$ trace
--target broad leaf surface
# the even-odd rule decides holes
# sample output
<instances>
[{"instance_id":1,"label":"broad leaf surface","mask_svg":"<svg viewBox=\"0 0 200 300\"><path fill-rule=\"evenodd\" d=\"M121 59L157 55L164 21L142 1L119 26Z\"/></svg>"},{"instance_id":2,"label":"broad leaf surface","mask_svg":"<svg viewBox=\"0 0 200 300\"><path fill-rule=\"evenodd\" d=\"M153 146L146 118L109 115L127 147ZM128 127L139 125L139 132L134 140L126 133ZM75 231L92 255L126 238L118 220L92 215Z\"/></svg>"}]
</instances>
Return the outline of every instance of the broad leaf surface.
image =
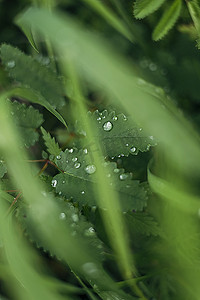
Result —
<instances>
[{"instance_id":1,"label":"broad leaf surface","mask_svg":"<svg viewBox=\"0 0 200 300\"><path fill-rule=\"evenodd\" d=\"M89 153L87 153L87 149L81 150L66 149L65 152L61 152L55 161L57 165L64 173L58 174L53 178L52 185L56 188L56 192L65 197L79 203L81 205L88 205L92 206L97 204L95 200L95 191L97 182L95 174L96 168ZM120 202L122 211L127 211L133 209L140 212L146 206L147 196L145 190L140 186L139 181L133 180L132 181L130 173L124 173L124 169L117 169L117 164L108 162L104 164L108 180L111 188L115 189L119 194Z\"/></svg>"},{"instance_id":2,"label":"broad leaf surface","mask_svg":"<svg viewBox=\"0 0 200 300\"><path fill-rule=\"evenodd\" d=\"M101 114L98 110L93 113L88 113L88 117L92 120L93 124L96 129L94 138L99 140L102 146L104 154L111 157L120 156L126 156L130 154L137 155L139 151L144 152L149 150L150 146L155 146L156 142L153 136L149 135L130 118L121 113L122 114L117 114L113 111L109 112L105 109ZM84 130L84 125L77 124L77 129L78 133L87 136L87 134ZM91 141L91 144L95 144L95 141Z\"/></svg>"}]
</instances>

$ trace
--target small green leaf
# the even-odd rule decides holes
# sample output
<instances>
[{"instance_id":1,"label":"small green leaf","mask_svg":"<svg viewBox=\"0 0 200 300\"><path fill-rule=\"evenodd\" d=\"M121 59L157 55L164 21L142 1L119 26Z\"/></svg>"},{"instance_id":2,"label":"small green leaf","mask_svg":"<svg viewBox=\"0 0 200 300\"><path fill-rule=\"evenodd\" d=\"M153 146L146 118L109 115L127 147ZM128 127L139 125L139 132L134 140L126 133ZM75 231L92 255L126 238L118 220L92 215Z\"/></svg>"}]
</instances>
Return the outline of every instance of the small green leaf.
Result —
<instances>
[{"instance_id":1,"label":"small green leaf","mask_svg":"<svg viewBox=\"0 0 200 300\"><path fill-rule=\"evenodd\" d=\"M55 157L59 155L61 151L61 149L59 147L58 142L57 144L54 137L52 138L49 132L48 134L45 129L42 127L41 126L41 131L43 135L43 138L45 142L46 148L47 146L47 152L48 150L49 154L56 156Z\"/></svg>"},{"instance_id":2,"label":"small green leaf","mask_svg":"<svg viewBox=\"0 0 200 300\"><path fill-rule=\"evenodd\" d=\"M178 18L180 14L182 5L182 0L175 0L171 6L165 11L159 22L153 32L153 36L152 34L153 40L157 41L163 38L174 25Z\"/></svg>"},{"instance_id":3,"label":"small green leaf","mask_svg":"<svg viewBox=\"0 0 200 300\"><path fill-rule=\"evenodd\" d=\"M63 86L61 81L51 69L45 66L40 64L38 61L27 55L18 49L9 45L3 44L0 48L0 55L2 62L6 69L10 77L15 80L23 86L28 87L42 95L50 105L54 108L61 108L65 103L63 95Z\"/></svg>"},{"instance_id":4,"label":"small green leaf","mask_svg":"<svg viewBox=\"0 0 200 300\"><path fill-rule=\"evenodd\" d=\"M142 212L129 212L124 215L125 220L127 224L127 228L129 228L130 232L142 234L149 236L151 235L156 236L161 235L161 230L158 225L158 224L154 219L154 218L146 213Z\"/></svg>"},{"instance_id":5,"label":"small green leaf","mask_svg":"<svg viewBox=\"0 0 200 300\"><path fill-rule=\"evenodd\" d=\"M156 141L154 137L148 134L140 127L134 122L132 118L128 117L123 114L117 114L113 111L109 112L105 109L101 114L98 110L93 113L89 113L88 116L93 122L96 129L94 138L99 140L102 146L104 154L111 157L122 156L126 156L130 154L137 155L139 151L144 152L149 150L150 146L156 146ZM77 129L78 133L87 136L87 134L84 130L84 125L77 123ZM90 142L94 144L94 140Z\"/></svg>"},{"instance_id":6,"label":"small green leaf","mask_svg":"<svg viewBox=\"0 0 200 300\"><path fill-rule=\"evenodd\" d=\"M192 1L187 1L187 5L195 27L198 35L198 39L197 42L199 50L200 48L200 7L198 1L194 0L190 0Z\"/></svg>"},{"instance_id":7,"label":"small green leaf","mask_svg":"<svg viewBox=\"0 0 200 300\"><path fill-rule=\"evenodd\" d=\"M136 0L134 4L134 15L137 19L141 19L149 15L158 9L163 4L165 0Z\"/></svg>"},{"instance_id":8,"label":"small green leaf","mask_svg":"<svg viewBox=\"0 0 200 300\"><path fill-rule=\"evenodd\" d=\"M34 145L37 140L38 142L39 136L40 135L36 131L37 128L40 127L44 120L42 114L36 109L31 106L27 106L16 101L12 102L10 102L10 106L11 118L12 116L14 122L19 129L19 130L21 134L21 145L27 147L27 148Z\"/></svg>"},{"instance_id":9,"label":"small green leaf","mask_svg":"<svg viewBox=\"0 0 200 300\"><path fill-rule=\"evenodd\" d=\"M97 204L95 200L95 191L97 182L95 177L96 167L93 163L90 153L85 149L79 151L75 149L66 149L65 152L61 152L55 162L60 169L64 172L55 176L53 179L52 184L56 189L57 193L64 196L68 199L73 199L73 201L77 202L81 205L87 205L92 206ZM116 190L119 194L120 202L122 211L134 210L141 211L146 206L147 198L146 192L137 180L131 180L131 173L124 173L124 169L117 169L116 163L103 162L106 172L107 179L111 188Z\"/></svg>"}]
</instances>

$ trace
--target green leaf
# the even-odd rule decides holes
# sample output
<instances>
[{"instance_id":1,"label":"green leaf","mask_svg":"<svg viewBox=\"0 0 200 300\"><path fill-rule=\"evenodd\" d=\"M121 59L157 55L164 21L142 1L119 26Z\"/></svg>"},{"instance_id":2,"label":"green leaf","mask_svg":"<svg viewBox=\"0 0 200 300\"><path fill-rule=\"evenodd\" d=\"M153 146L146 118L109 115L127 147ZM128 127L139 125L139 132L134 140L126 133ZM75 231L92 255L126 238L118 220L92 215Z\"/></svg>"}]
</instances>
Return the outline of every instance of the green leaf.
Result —
<instances>
[{"instance_id":1,"label":"green leaf","mask_svg":"<svg viewBox=\"0 0 200 300\"><path fill-rule=\"evenodd\" d=\"M10 112L14 122L19 129L21 134L22 139L21 141L21 145L27 147L27 148L34 145L38 140L39 139L39 135L36 131L37 128L40 127L44 120L42 114L36 109L31 106L28 106L24 104L22 104L16 101L12 102L8 101L10 102Z\"/></svg>"},{"instance_id":2,"label":"green leaf","mask_svg":"<svg viewBox=\"0 0 200 300\"><path fill-rule=\"evenodd\" d=\"M51 112L55 117L67 127L67 125L65 121L62 116L58 113L50 103L38 92L29 88L23 86L21 87L12 89L10 92L10 94L24 99L29 101L33 103L36 103L41 105Z\"/></svg>"},{"instance_id":3,"label":"green leaf","mask_svg":"<svg viewBox=\"0 0 200 300\"><path fill-rule=\"evenodd\" d=\"M161 230L154 218L146 213L142 212L129 212L124 215L125 221L126 219L127 227L131 232L139 234L143 234L149 236L151 235L156 236L161 235Z\"/></svg>"},{"instance_id":4,"label":"green leaf","mask_svg":"<svg viewBox=\"0 0 200 300\"><path fill-rule=\"evenodd\" d=\"M50 105L54 108L61 108L65 103L63 95L64 94L61 80L48 68L46 66L42 65L31 57L25 54L18 49L9 45L3 44L0 48L0 56L3 64L8 72L9 76L15 80L22 85L30 88L36 91L43 96Z\"/></svg>"},{"instance_id":5,"label":"green leaf","mask_svg":"<svg viewBox=\"0 0 200 300\"><path fill-rule=\"evenodd\" d=\"M65 222L68 227L71 231L71 235L75 236L78 240L79 237L84 237L85 242L95 249L96 255L101 259L105 258L103 254L106 248L101 240L97 236L95 230L92 226L80 212L78 208L74 207L71 203L65 201L61 198L54 198L55 201L59 208L60 214L59 212L58 218L61 222ZM44 239L40 239L40 235L37 234L37 229L39 232L39 228L35 228L36 224L32 220L31 214L30 212L30 208L21 201L18 205L17 214L17 218L20 224L25 232L28 236L31 241L36 243L37 248L42 248L45 252L48 251L54 257L54 252L45 243ZM47 197L53 193L50 193L43 191L44 196ZM56 258L60 259L59 257Z\"/></svg>"},{"instance_id":6,"label":"green leaf","mask_svg":"<svg viewBox=\"0 0 200 300\"><path fill-rule=\"evenodd\" d=\"M66 149L65 152L61 152L55 162L57 165L64 173L58 174L53 178L52 185L56 188L56 192L64 196L68 199L73 199L73 201L77 202L81 205L88 205L92 206L97 204L95 200L95 191L97 182L95 174L96 168L89 153L88 153L87 149L82 150ZM124 169L117 169L116 163L103 162L107 175L107 179L111 187L119 193L120 202L122 211L127 211L133 209L140 212L146 206L147 198L146 192L141 185L140 187L139 181L133 180L132 181L130 173L124 173Z\"/></svg>"},{"instance_id":7,"label":"green leaf","mask_svg":"<svg viewBox=\"0 0 200 300\"><path fill-rule=\"evenodd\" d=\"M149 150L150 146L155 146L156 142L153 136L149 135L140 127L134 122L132 118L128 117L123 114L117 114L113 111L109 112L105 109L101 114L98 110L93 113L89 112L88 116L93 122L96 129L95 134L95 138L99 140L102 146L104 154L111 157L120 156L127 156L130 154L137 155L139 151L144 152ZM78 133L84 135L88 135L84 130L84 124L77 123L77 129ZM94 145L94 140L90 142Z\"/></svg>"},{"instance_id":8,"label":"green leaf","mask_svg":"<svg viewBox=\"0 0 200 300\"><path fill-rule=\"evenodd\" d=\"M178 18L180 14L182 5L182 0L175 0L171 6L165 11L159 22L155 28L152 35L153 39L153 40L157 41L163 38L174 25Z\"/></svg>"},{"instance_id":9,"label":"green leaf","mask_svg":"<svg viewBox=\"0 0 200 300\"><path fill-rule=\"evenodd\" d=\"M59 147L58 143L56 142L54 137L52 138L49 132L48 134L45 129L42 127L41 126L41 131L43 135L43 138L45 142L46 148L47 146L47 152L48 150L49 154L56 156L55 157L59 155L61 151L61 149Z\"/></svg>"},{"instance_id":10,"label":"green leaf","mask_svg":"<svg viewBox=\"0 0 200 300\"><path fill-rule=\"evenodd\" d=\"M134 4L134 15L137 19L141 19L149 15L155 11L163 4L165 0L136 0Z\"/></svg>"},{"instance_id":11,"label":"green leaf","mask_svg":"<svg viewBox=\"0 0 200 300\"><path fill-rule=\"evenodd\" d=\"M94 10L100 14L110 25L123 35L132 42L133 38L132 34L129 29L117 15L110 10L108 6L105 5L102 1L94 0L81 0L91 6Z\"/></svg>"},{"instance_id":12,"label":"green leaf","mask_svg":"<svg viewBox=\"0 0 200 300\"><path fill-rule=\"evenodd\" d=\"M198 1L194 0L190 0L192 1L187 1L187 5L191 16L195 26L198 36L197 45L198 43L198 47L200 50L200 7Z\"/></svg>"}]
</instances>

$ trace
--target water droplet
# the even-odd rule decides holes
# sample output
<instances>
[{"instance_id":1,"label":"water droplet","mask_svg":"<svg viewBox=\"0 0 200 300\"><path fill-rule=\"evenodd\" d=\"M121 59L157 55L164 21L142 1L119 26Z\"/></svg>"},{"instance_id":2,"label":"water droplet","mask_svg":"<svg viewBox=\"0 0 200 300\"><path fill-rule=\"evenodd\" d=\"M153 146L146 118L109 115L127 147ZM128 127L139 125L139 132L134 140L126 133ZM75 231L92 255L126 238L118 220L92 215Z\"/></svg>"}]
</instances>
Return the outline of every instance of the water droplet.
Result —
<instances>
[{"instance_id":1,"label":"water droplet","mask_svg":"<svg viewBox=\"0 0 200 300\"><path fill-rule=\"evenodd\" d=\"M97 267L94 263L90 262L85 263L82 267L83 271L88 275L94 278L95 278L99 277L100 273L99 275L99 271Z\"/></svg>"},{"instance_id":2,"label":"water droplet","mask_svg":"<svg viewBox=\"0 0 200 300\"><path fill-rule=\"evenodd\" d=\"M93 165L88 165L85 169L85 170L88 174L92 174L95 173L96 169L97 168Z\"/></svg>"},{"instance_id":3,"label":"water droplet","mask_svg":"<svg viewBox=\"0 0 200 300\"><path fill-rule=\"evenodd\" d=\"M66 219L66 215L64 212L60 213L59 218L59 219L63 220Z\"/></svg>"},{"instance_id":4,"label":"water droplet","mask_svg":"<svg viewBox=\"0 0 200 300\"><path fill-rule=\"evenodd\" d=\"M82 151L86 154L88 153L88 152L87 148L86 148Z\"/></svg>"},{"instance_id":5,"label":"water droplet","mask_svg":"<svg viewBox=\"0 0 200 300\"><path fill-rule=\"evenodd\" d=\"M126 147L130 146L128 145L130 144L126 143Z\"/></svg>"},{"instance_id":6,"label":"water droplet","mask_svg":"<svg viewBox=\"0 0 200 300\"><path fill-rule=\"evenodd\" d=\"M126 180L128 177L128 175L126 174L122 174L119 176L120 180Z\"/></svg>"},{"instance_id":7,"label":"water droplet","mask_svg":"<svg viewBox=\"0 0 200 300\"><path fill-rule=\"evenodd\" d=\"M152 71L153 72L157 70L157 65L154 63L150 63L149 66L150 71Z\"/></svg>"},{"instance_id":8,"label":"water droplet","mask_svg":"<svg viewBox=\"0 0 200 300\"><path fill-rule=\"evenodd\" d=\"M104 131L110 131L111 130L113 126L111 122L109 120L108 122L104 123L103 127Z\"/></svg>"},{"instance_id":9,"label":"water droplet","mask_svg":"<svg viewBox=\"0 0 200 300\"><path fill-rule=\"evenodd\" d=\"M115 170L114 168L114 171L115 173L119 173L120 170L116 168Z\"/></svg>"},{"instance_id":10,"label":"water droplet","mask_svg":"<svg viewBox=\"0 0 200 300\"><path fill-rule=\"evenodd\" d=\"M60 191L59 194L60 195L63 193Z\"/></svg>"},{"instance_id":11,"label":"water droplet","mask_svg":"<svg viewBox=\"0 0 200 300\"><path fill-rule=\"evenodd\" d=\"M98 116L97 121L100 121L101 119L101 117L99 117Z\"/></svg>"},{"instance_id":12,"label":"water droplet","mask_svg":"<svg viewBox=\"0 0 200 300\"><path fill-rule=\"evenodd\" d=\"M153 136L149 136L150 139L153 140L154 140L154 137Z\"/></svg>"},{"instance_id":13,"label":"water droplet","mask_svg":"<svg viewBox=\"0 0 200 300\"><path fill-rule=\"evenodd\" d=\"M76 157L72 158L72 162L76 162L78 159L79 158Z\"/></svg>"},{"instance_id":14,"label":"water droplet","mask_svg":"<svg viewBox=\"0 0 200 300\"><path fill-rule=\"evenodd\" d=\"M115 121L119 120L118 119L117 115L116 117L115 115L112 119Z\"/></svg>"},{"instance_id":15,"label":"water droplet","mask_svg":"<svg viewBox=\"0 0 200 300\"><path fill-rule=\"evenodd\" d=\"M14 60L11 60L13 61L9 61L7 64L7 67L10 68L14 68L15 66L16 65Z\"/></svg>"},{"instance_id":16,"label":"water droplet","mask_svg":"<svg viewBox=\"0 0 200 300\"><path fill-rule=\"evenodd\" d=\"M142 131L144 129L140 128L139 127L139 131Z\"/></svg>"},{"instance_id":17,"label":"water droplet","mask_svg":"<svg viewBox=\"0 0 200 300\"><path fill-rule=\"evenodd\" d=\"M111 174L107 174L107 177L110 178L111 176Z\"/></svg>"},{"instance_id":18,"label":"water droplet","mask_svg":"<svg viewBox=\"0 0 200 300\"><path fill-rule=\"evenodd\" d=\"M128 120L126 119L128 119L126 115L123 115L123 120L126 121Z\"/></svg>"},{"instance_id":19,"label":"water droplet","mask_svg":"<svg viewBox=\"0 0 200 300\"><path fill-rule=\"evenodd\" d=\"M79 220L79 216L77 214L73 214L71 217L74 222L78 222Z\"/></svg>"},{"instance_id":20,"label":"water droplet","mask_svg":"<svg viewBox=\"0 0 200 300\"><path fill-rule=\"evenodd\" d=\"M55 188L57 184L57 180L52 180L52 184L51 182L52 187L54 187Z\"/></svg>"},{"instance_id":21,"label":"water droplet","mask_svg":"<svg viewBox=\"0 0 200 300\"><path fill-rule=\"evenodd\" d=\"M73 149L69 149L68 151L69 153L73 153L74 150Z\"/></svg>"},{"instance_id":22,"label":"water droplet","mask_svg":"<svg viewBox=\"0 0 200 300\"><path fill-rule=\"evenodd\" d=\"M65 182L63 179L62 183L64 184Z\"/></svg>"},{"instance_id":23,"label":"water droplet","mask_svg":"<svg viewBox=\"0 0 200 300\"><path fill-rule=\"evenodd\" d=\"M82 191L81 194L85 194L85 191Z\"/></svg>"},{"instance_id":24,"label":"water droplet","mask_svg":"<svg viewBox=\"0 0 200 300\"><path fill-rule=\"evenodd\" d=\"M85 230L85 235L88 236L93 236L95 233L95 229L92 227L88 228L90 229Z\"/></svg>"},{"instance_id":25,"label":"water droplet","mask_svg":"<svg viewBox=\"0 0 200 300\"><path fill-rule=\"evenodd\" d=\"M77 169L82 165L78 162L74 164L74 167Z\"/></svg>"},{"instance_id":26,"label":"water droplet","mask_svg":"<svg viewBox=\"0 0 200 300\"><path fill-rule=\"evenodd\" d=\"M137 149L135 148L137 147L132 147L130 150L131 153L135 153Z\"/></svg>"},{"instance_id":27,"label":"water droplet","mask_svg":"<svg viewBox=\"0 0 200 300\"><path fill-rule=\"evenodd\" d=\"M55 157L57 158L55 159L60 160L61 158L61 156L59 155Z\"/></svg>"}]
</instances>

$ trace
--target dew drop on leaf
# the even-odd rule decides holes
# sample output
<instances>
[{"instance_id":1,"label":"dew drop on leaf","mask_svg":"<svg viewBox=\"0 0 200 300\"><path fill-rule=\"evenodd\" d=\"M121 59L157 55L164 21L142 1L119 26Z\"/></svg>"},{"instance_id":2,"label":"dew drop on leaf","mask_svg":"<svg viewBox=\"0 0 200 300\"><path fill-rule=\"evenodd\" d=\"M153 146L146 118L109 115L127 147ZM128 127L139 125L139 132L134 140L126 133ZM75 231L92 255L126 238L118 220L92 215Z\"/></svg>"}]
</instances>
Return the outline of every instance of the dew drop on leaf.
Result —
<instances>
[{"instance_id":1,"label":"dew drop on leaf","mask_svg":"<svg viewBox=\"0 0 200 300\"><path fill-rule=\"evenodd\" d=\"M96 169L97 168L93 165L88 165L85 169L86 173L91 174L95 173Z\"/></svg>"},{"instance_id":2,"label":"dew drop on leaf","mask_svg":"<svg viewBox=\"0 0 200 300\"><path fill-rule=\"evenodd\" d=\"M79 220L79 216L77 214L73 214L71 217L74 222L78 222Z\"/></svg>"},{"instance_id":3,"label":"dew drop on leaf","mask_svg":"<svg viewBox=\"0 0 200 300\"><path fill-rule=\"evenodd\" d=\"M116 117L115 115L113 118L114 121L117 121L118 119L117 115Z\"/></svg>"},{"instance_id":4,"label":"dew drop on leaf","mask_svg":"<svg viewBox=\"0 0 200 300\"><path fill-rule=\"evenodd\" d=\"M82 268L84 272L88 275L94 277L92 278L96 278L99 277L100 273L99 275L99 271L97 267L94 263L90 262L86 262L88 263L83 264Z\"/></svg>"},{"instance_id":5,"label":"dew drop on leaf","mask_svg":"<svg viewBox=\"0 0 200 300\"><path fill-rule=\"evenodd\" d=\"M78 159L79 158L76 157L72 158L72 162L76 162Z\"/></svg>"},{"instance_id":6,"label":"dew drop on leaf","mask_svg":"<svg viewBox=\"0 0 200 300\"><path fill-rule=\"evenodd\" d=\"M126 180L128 177L128 175L126 174L122 174L119 176L120 180Z\"/></svg>"},{"instance_id":7,"label":"dew drop on leaf","mask_svg":"<svg viewBox=\"0 0 200 300\"><path fill-rule=\"evenodd\" d=\"M51 182L52 187L54 187L55 188L57 184L57 180L52 180L52 184Z\"/></svg>"},{"instance_id":8,"label":"dew drop on leaf","mask_svg":"<svg viewBox=\"0 0 200 300\"><path fill-rule=\"evenodd\" d=\"M8 62L7 65L8 68L14 68L15 66L15 62L16 61L12 60Z\"/></svg>"},{"instance_id":9,"label":"dew drop on leaf","mask_svg":"<svg viewBox=\"0 0 200 300\"><path fill-rule=\"evenodd\" d=\"M103 130L106 131L110 131L111 130L113 126L111 122L109 121L103 124Z\"/></svg>"},{"instance_id":10,"label":"dew drop on leaf","mask_svg":"<svg viewBox=\"0 0 200 300\"><path fill-rule=\"evenodd\" d=\"M74 167L77 169L82 165L78 162L74 164Z\"/></svg>"},{"instance_id":11,"label":"dew drop on leaf","mask_svg":"<svg viewBox=\"0 0 200 300\"><path fill-rule=\"evenodd\" d=\"M135 148L137 147L132 147L130 150L131 153L135 153L137 149Z\"/></svg>"},{"instance_id":12,"label":"dew drop on leaf","mask_svg":"<svg viewBox=\"0 0 200 300\"><path fill-rule=\"evenodd\" d=\"M82 191L81 194L85 194L85 191Z\"/></svg>"},{"instance_id":13,"label":"dew drop on leaf","mask_svg":"<svg viewBox=\"0 0 200 300\"><path fill-rule=\"evenodd\" d=\"M119 173L119 169L115 168L117 169L114 169L115 174L116 173Z\"/></svg>"},{"instance_id":14,"label":"dew drop on leaf","mask_svg":"<svg viewBox=\"0 0 200 300\"><path fill-rule=\"evenodd\" d=\"M55 159L60 160L61 158L61 156L59 155L55 157L57 158Z\"/></svg>"},{"instance_id":15,"label":"dew drop on leaf","mask_svg":"<svg viewBox=\"0 0 200 300\"><path fill-rule=\"evenodd\" d=\"M59 219L63 220L66 219L66 216L64 212L62 212L61 214L60 212Z\"/></svg>"},{"instance_id":16,"label":"dew drop on leaf","mask_svg":"<svg viewBox=\"0 0 200 300\"><path fill-rule=\"evenodd\" d=\"M86 154L88 153L88 152L87 148L86 148L82 151Z\"/></svg>"},{"instance_id":17,"label":"dew drop on leaf","mask_svg":"<svg viewBox=\"0 0 200 300\"><path fill-rule=\"evenodd\" d=\"M74 150L73 149L69 149L68 153L69 151L69 153L73 153Z\"/></svg>"},{"instance_id":18,"label":"dew drop on leaf","mask_svg":"<svg viewBox=\"0 0 200 300\"><path fill-rule=\"evenodd\" d=\"M85 230L85 236L93 236L95 233L95 231L93 227L88 228L90 229Z\"/></svg>"}]
</instances>

